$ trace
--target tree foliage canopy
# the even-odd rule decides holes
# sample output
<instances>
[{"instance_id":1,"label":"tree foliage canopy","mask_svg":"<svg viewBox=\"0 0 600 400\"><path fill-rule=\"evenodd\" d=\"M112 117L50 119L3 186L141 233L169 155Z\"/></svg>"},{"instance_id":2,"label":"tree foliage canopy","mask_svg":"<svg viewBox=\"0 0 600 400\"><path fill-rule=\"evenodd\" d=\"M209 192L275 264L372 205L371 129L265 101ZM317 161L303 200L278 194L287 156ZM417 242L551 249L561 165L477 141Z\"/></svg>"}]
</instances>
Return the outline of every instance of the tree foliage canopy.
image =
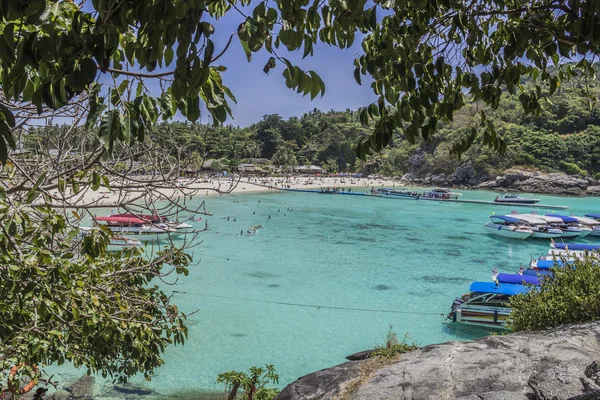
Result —
<instances>
[{"instance_id":1,"label":"tree foliage canopy","mask_svg":"<svg viewBox=\"0 0 600 400\"><path fill-rule=\"evenodd\" d=\"M182 344L187 336L187 329L183 323L185 318L162 290L150 283L151 279L173 272L186 274L190 256L181 251L174 250L159 252L153 257L143 257L140 249L127 250L124 254L107 252L109 237L99 231L78 239L79 228L72 226L68 219L47 208L32 209L31 200L37 196L28 196L31 201L22 203L9 198L4 190L0 190L0 213L2 217L0 236L0 291L3 295L0 301L0 389L4 386L11 365L41 366L70 362L76 367L85 366L89 373L99 373L122 382L139 372L149 379L155 369L162 364L161 354L169 343ZM19 371L19 375L29 375L33 380L40 377L30 368Z\"/></svg>"},{"instance_id":2,"label":"tree foliage canopy","mask_svg":"<svg viewBox=\"0 0 600 400\"><path fill-rule=\"evenodd\" d=\"M539 289L532 290L525 294L518 295L511 299L511 313L510 328L514 331L526 331L541 330L569 323L580 323L600 319L600 269L597 265L597 258L590 254L583 260L574 261L574 267L557 268L553 270L551 276L545 277Z\"/></svg>"},{"instance_id":3,"label":"tree foliage canopy","mask_svg":"<svg viewBox=\"0 0 600 400\"><path fill-rule=\"evenodd\" d=\"M374 120L372 135L358 148L361 156L380 150L388 144L395 129L402 129L411 143L419 137L429 141L440 123L452 121L455 112L464 106L466 97L497 108L504 88L517 95L524 110L535 115L541 114L544 96L554 93L561 82L577 74L593 75L590 63L598 52L600 37L597 2L590 0L490 0L465 2L461 0L387 0L370 3L365 0L332 0L328 1L280 0L273 3L229 0L128 0L96 0L90 1L12 0L0 2L0 74L5 98L37 106L39 112L62 107L84 92L89 102L89 124L100 122L100 135L110 151L115 141L139 141L160 117L170 119L178 110L192 122L199 118L201 104L205 104L216 123L223 123L231 112L228 102L236 100L220 76L227 67L217 64L236 34L250 61L253 52L264 50L273 55L263 69L267 73L281 63L287 86L312 98L325 92L325 85L315 71L305 71L278 54L286 51L302 51L305 57L312 54L314 45L319 42L346 49L361 35L364 54L356 58L355 78L360 83L364 74L372 77L372 89L379 99L362 110L361 120L365 125ZM451 152L460 155L474 142L482 129L482 143L502 153L507 148L483 110L467 132L452 145ZM218 20L228 13L238 13L240 25L224 49L216 49L212 37L217 34ZM0 160L6 160L7 146L15 147L10 132L14 119L7 107L0 107L1 120ZM163 92L156 97L144 85L144 79L158 79ZM550 71L551 66L559 67L564 59L580 59L575 69L572 65ZM537 83L529 89L520 84L525 75Z\"/></svg>"}]
</instances>

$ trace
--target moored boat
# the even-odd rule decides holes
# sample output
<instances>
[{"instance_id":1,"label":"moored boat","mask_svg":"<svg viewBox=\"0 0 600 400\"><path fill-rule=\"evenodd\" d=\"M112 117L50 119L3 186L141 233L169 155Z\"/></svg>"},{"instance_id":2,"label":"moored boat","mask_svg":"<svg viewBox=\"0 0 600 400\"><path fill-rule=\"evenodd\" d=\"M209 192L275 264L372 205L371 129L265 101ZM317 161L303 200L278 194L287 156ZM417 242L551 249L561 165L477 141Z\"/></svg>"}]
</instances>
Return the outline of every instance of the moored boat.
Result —
<instances>
[{"instance_id":1,"label":"moored boat","mask_svg":"<svg viewBox=\"0 0 600 400\"><path fill-rule=\"evenodd\" d=\"M151 225L146 220L135 217L125 216L114 216L104 217L94 217L95 222L105 222L105 224L113 233L130 238L134 238L138 240L145 241L158 240L163 239L174 238L186 232L179 232L175 229L168 226L164 226L160 227Z\"/></svg>"},{"instance_id":2,"label":"moored boat","mask_svg":"<svg viewBox=\"0 0 600 400\"><path fill-rule=\"evenodd\" d=\"M586 220L591 220L592 220L598 223L599 224L594 224L590 221L588 223L588 225L594 225L590 227L594 230L589 234L592 236L600 236L600 214L586 214L585 216ZM580 221L584 217L577 217Z\"/></svg>"},{"instance_id":3,"label":"moored boat","mask_svg":"<svg viewBox=\"0 0 600 400\"><path fill-rule=\"evenodd\" d=\"M551 247L555 249L577 251L575 250L584 251L596 251L600 250L600 244L593 244L571 243L566 244L564 243L551 243Z\"/></svg>"},{"instance_id":4,"label":"moored boat","mask_svg":"<svg viewBox=\"0 0 600 400\"><path fill-rule=\"evenodd\" d=\"M486 282L473 282L470 286L468 293L459 298L456 298L447 317L454 322L463 324L504 329L511 310L509 303L511 297L521 293L525 293L529 290L528 286L517 284Z\"/></svg>"},{"instance_id":5,"label":"moored boat","mask_svg":"<svg viewBox=\"0 0 600 400\"><path fill-rule=\"evenodd\" d=\"M490 218L491 222L484 225L484 229L488 232L503 237L523 240L528 238L533 234L533 230L528 225L524 224L518 219L511 216L496 216L492 215Z\"/></svg>"},{"instance_id":6,"label":"moored boat","mask_svg":"<svg viewBox=\"0 0 600 400\"><path fill-rule=\"evenodd\" d=\"M562 231L561 238L573 238L578 237L584 234L583 230L576 226L570 226L565 223L562 218L546 215L535 214L521 214L527 216L529 216L541 219L545 221L550 226L554 228L560 229Z\"/></svg>"},{"instance_id":7,"label":"moored boat","mask_svg":"<svg viewBox=\"0 0 600 400\"><path fill-rule=\"evenodd\" d=\"M443 188L435 188L431 190L424 193L420 198L427 200L435 199L450 200L455 200L459 198L463 194L452 192L451 190Z\"/></svg>"},{"instance_id":8,"label":"moored boat","mask_svg":"<svg viewBox=\"0 0 600 400\"><path fill-rule=\"evenodd\" d=\"M577 218L570 216L563 215L551 213L548 213L544 216L560 218L563 221L564 225L562 229L568 232L575 232L580 231L582 232L578 237L582 238L592 233L592 228L584 224L581 224Z\"/></svg>"},{"instance_id":9,"label":"moored boat","mask_svg":"<svg viewBox=\"0 0 600 400\"><path fill-rule=\"evenodd\" d=\"M533 231L532 238L545 239L549 239L562 237L563 231L557 228L554 228L548 225L547 222L539 218L529 215L525 215L514 213L510 213L512 214L506 216L518 219L524 223L528 224Z\"/></svg>"},{"instance_id":10,"label":"moored boat","mask_svg":"<svg viewBox=\"0 0 600 400\"><path fill-rule=\"evenodd\" d=\"M155 225L160 228L168 227L175 229L179 232L189 232L193 231L194 227L188 223L184 223L177 221L169 220L168 217L161 216L157 214L140 214L127 213L123 214L115 214L108 216L111 217L138 218L147 222Z\"/></svg>"},{"instance_id":11,"label":"moored boat","mask_svg":"<svg viewBox=\"0 0 600 400\"><path fill-rule=\"evenodd\" d=\"M538 203L541 199L524 198L514 194L510 194L506 193L508 194L498 195L494 200L494 202L501 203L505 203L526 204L534 204Z\"/></svg>"},{"instance_id":12,"label":"moored boat","mask_svg":"<svg viewBox=\"0 0 600 400\"><path fill-rule=\"evenodd\" d=\"M372 192L372 194L376 194L392 198L410 199L414 200L418 200L420 196L417 192L406 190L408 189L399 189L383 188L379 188Z\"/></svg>"},{"instance_id":13,"label":"moored boat","mask_svg":"<svg viewBox=\"0 0 600 400\"><path fill-rule=\"evenodd\" d=\"M135 248L143 246L142 242L138 240L133 238L129 238L121 236L116 236L111 238L108 246L107 247L107 251L121 251L127 249Z\"/></svg>"}]
</instances>

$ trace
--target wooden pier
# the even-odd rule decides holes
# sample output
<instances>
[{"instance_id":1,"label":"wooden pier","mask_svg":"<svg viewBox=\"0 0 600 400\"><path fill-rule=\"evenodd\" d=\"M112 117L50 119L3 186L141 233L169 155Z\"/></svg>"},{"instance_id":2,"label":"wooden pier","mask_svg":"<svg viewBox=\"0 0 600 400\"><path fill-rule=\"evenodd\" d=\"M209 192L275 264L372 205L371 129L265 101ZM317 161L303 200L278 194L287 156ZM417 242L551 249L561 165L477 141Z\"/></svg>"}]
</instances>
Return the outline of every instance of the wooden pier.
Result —
<instances>
[{"instance_id":1,"label":"wooden pier","mask_svg":"<svg viewBox=\"0 0 600 400\"><path fill-rule=\"evenodd\" d=\"M479 200L453 199L448 199L425 197L419 197L417 200L435 201L453 203L464 203L485 205L519 207L527 207L531 209L539 208L540 209L559 209L563 210L569 208L567 206L540 204L507 203L503 203L491 201ZM407 200L406 198L391 196L383 196L379 194L374 194L359 192L337 191L325 191L314 189L302 189L278 188L278 190L294 192L315 193L319 194L340 195L363 196L383 198L391 198L401 200Z\"/></svg>"}]
</instances>

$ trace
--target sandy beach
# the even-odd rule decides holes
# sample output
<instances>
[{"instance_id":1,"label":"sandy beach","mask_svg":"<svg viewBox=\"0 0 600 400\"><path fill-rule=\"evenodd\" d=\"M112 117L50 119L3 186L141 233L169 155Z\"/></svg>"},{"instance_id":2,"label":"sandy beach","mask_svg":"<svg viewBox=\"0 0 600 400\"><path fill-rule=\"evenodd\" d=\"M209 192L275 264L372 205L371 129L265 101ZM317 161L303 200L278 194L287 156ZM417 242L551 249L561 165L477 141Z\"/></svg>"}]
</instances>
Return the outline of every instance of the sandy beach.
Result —
<instances>
[{"instance_id":1,"label":"sandy beach","mask_svg":"<svg viewBox=\"0 0 600 400\"><path fill-rule=\"evenodd\" d=\"M181 178L176 181L177 188L161 188L146 192L137 190L115 189L108 190L105 186L96 191L88 190L81 194L75 203L79 206L84 207L92 204L97 207L102 205L113 206L118 203L134 201L146 202L151 196L153 201L168 198L174 199L179 196L194 197L206 197L221 195L276 191L283 188L296 189L318 190L336 187L352 188L357 191L367 192L373 187L403 187L399 181L380 179L337 177L317 177L293 176L289 178L273 177L249 178L245 177L210 179L202 181L188 178Z\"/></svg>"}]
</instances>

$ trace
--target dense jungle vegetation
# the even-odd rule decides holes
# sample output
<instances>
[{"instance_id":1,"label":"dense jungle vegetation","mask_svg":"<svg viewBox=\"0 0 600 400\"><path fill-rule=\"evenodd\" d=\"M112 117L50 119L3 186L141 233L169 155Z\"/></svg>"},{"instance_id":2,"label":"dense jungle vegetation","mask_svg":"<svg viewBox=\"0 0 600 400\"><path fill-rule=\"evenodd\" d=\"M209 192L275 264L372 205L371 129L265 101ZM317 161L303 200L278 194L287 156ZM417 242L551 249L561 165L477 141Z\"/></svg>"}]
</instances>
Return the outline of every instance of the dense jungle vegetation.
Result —
<instances>
[{"instance_id":1,"label":"dense jungle vegetation","mask_svg":"<svg viewBox=\"0 0 600 400\"><path fill-rule=\"evenodd\" d=\"M410 144L401 131L396 131L389 147L380 154L370 157L366 162L357 158L355 151L357 144L372 132L371 127L364 127L359 120L359 111L352 110L323 112L316 109L299 117L292 117L287 120L276 114L266 115L258 122L248 127L220 126L174 122L158 124L149 139L168 151L175 157L189 160L199 168L206 160L214 160L212 165L215 170L230 169L252 158L266 158L276 165L296 165L311 164L323 166L330 172L361 172L400 176L408 172L420 177L435 174L451 175L460 164L470 163L478 176L493 175L513 167L546 171L560 171L581 176L600 177L600 107L589 103L583 95L586 85L582 80L576 78L556 89L556 93L548 99L543 112L537 116L524 114L518 97L505 92L496 111L487 109L488 118L495 124L497 132L508 144L506 154L500 155L477 140L460 160L450 154L453 144L470 134L472 126L479 126L481 104L471 102L458 112L452 123L441 126L429 142ZM588 89L596 96L600 95L599 80L588 82ZM40 137L32 133L26 136L25 147L39 141ZM410 156L416 153L421 155L419 163L410 162ZM94 133L79 137L98 138ZM531 81L523 81L523 85L532 85Z\"/></svg>"},{"instance_id":2,"label":"dense jungle vegetation","mask_svg":"<svg viewBox=\"0 0 600 400\"><path fill-rule=\"evenodd\" d=\"M369 135L370 130L359 122L358 111L349 110L324 112L316 109L299 117L284 119L278 115L266 115L258 122L246 128L177 123L162 124L157 129L152 139L183 157L194 157L199 160L218 159L222 167L227 168L249 158L267 158L277 165L310 164L321 165L331 172L349 172L353 171L394 175L402 175L410 171L417 176L432 174L452 174L456 167L464 163L471 163L478 175L492 175L513 167L563 172L595 177L600 176L600 108L589 104L582 94L585 82L575 79L561 87L549 98L544 111L538 116L526 115L522 110L519 97L504 93L497 109L487 113L496 126L498 134L508 143L507 153L501 156L477 141L459 160L449 154L454 142L469 134L471 125L479 123L480 104L471 102L456 115L452 123L441 127L431 141L415 145L408 144L401 131L395 133L390 147L365 162L357 159L354 150L358 142ZM409 158L418 149L425 152L425 162L417 166L410 163ZM590 92L600 94L599 81L588 82ZM171 144L175 138L177 146Z\"/></svg>"}]
</instances>

